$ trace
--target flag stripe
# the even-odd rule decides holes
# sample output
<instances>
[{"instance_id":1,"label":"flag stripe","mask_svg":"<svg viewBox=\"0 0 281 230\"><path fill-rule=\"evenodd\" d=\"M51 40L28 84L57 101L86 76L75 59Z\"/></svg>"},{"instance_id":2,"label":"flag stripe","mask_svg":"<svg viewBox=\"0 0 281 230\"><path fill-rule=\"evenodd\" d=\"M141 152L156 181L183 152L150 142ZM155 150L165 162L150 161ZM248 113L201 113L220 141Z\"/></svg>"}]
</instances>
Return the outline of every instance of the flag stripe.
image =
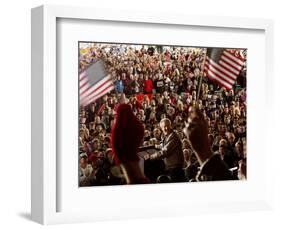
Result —
<instances>
[{"instance_id":1,"label":"flag stripe","mask_svg":"<svg viewBox=\"0 0 281 230\"><path fill-rule=\"evenodd\" d=\"M86 105L92 102L101 97L105 94L110 92L113 88L114 90L114 86L110 86L110 85L108 86L103 90L98 93L99 94L94 94L90 97L89 97L84 100L80 101L81 106L82 105Z\"/></svg>"},{"instance_id":2,"label":"flag stripe","mask_svg":"<svg viewBox=\"0 0 281 230\"><path fill-rule=\"evenodd\" d=\"M87 80L83 80L85 81L80 82L80 90L88 84L90 82Z\"/></svg>"},{"instance_id":3,"label":"flag stripe","mask_svg":"<svg viewBox=\"0 0 281 230\"><path fill-rule=\"evenodd\" d=\"M108 92L110 92L113 88L114 90L114 84L113 86L112 82L108 82L108 83L98 90L94 92L87 97L81 100L80 99L81 103L82 104L86 104L86 103L88 104L92 102L102 96Z\"/></svg>"},{"instance_id":4,"label":"flag stripe","mask_svg":"<svg viewBox=\"0 0 281 230\"><path fill-rule=\"evenodd\" d=\"M94 93L99 91L101 89L105 87L106 87L107 84L112 84L111 79L105 80L107 79L103 79L103 80L99 82L94 86L87 91L83 94L80 94L80 100L84 100L86 98L90 96Z\"/></svg>"},{"instance_id":5,"label":"flag stripe","mask_svg":"<svg viewBox=\"0 0 281 230\"><path fill-rule=\"evenodd\" d=\"M238 71L240 71L242 66L237 64L231 60L231 59L224 55L222 55L221 59L226 62L232 67Z\"/></svg>"},{"instance_id":6,"label":"flag stripe","mask_svg":"<svg viewBox=\"0 0 281 230\"><path fill-rule=\"evenodd\" d=\"M225 52L229 53L231 55L237 59L238 59L244 63L245 61L245 59L241 56L240 55L238 56L236 55L230 51L229 50L225 50Z\"/></svg>"},{"instance_id":7,"label":"flag stripe","mask_svg":"<svg viewBox=\"0 0 281 230\"><path fill-rule=\"evenodd\" d=\"M234 84L235 80L232 79L228 77L221 72L217 70L211 65L207 65L207 67L208 69L206 70L211 72L221 79L231 84Z\"/></svg>"},{"instance_id":8,"label":"flag stripe","mask_svg":"<svg viewBox=\"0 0 281 230\"><path fill-rule=\"evenodd\" d=\"M86 71L84 70L79 76L80 81L84 79L86 76Z\"/></svg>"},{"instance_id":9,"label":"flag stripe","mask_svg":"<svg viewBox=\"0 0 281 230\"><path fill-rule=\"evenodd\" d=\"M224 68L228 70L228 72L230 72L234 74L234 75L238 75L239 73L239 71L238 71L229 65L229 64L222 60L220 60L219 63L220 65L224 67Z\"/></svg>"},{"instance_id":10,"label":"flag stripe","mask_svg":"<svg viewBox=\"0 0 281 230\"><path fill-rule=\"evenodd\" d=\"M210 71L208 71L208 75L212 77L211 78L215 80L228 89L231 89L232 87L232 85L227 83L228 82L226 82L222 80Z\"/></svg>"},{"instance_id":11,"label":"flag stripe","mask_svg":"<svg viewBox=\"0 0 281 230\"><path fill-rule=\"evenodd\" d=\"M109 85L110 85L110 82L106 82L106 83L99 87L95 90L90 93L86 96L80 98L81 101L87 100L91 97L93 96L91 95L94 95L98 93L100 92L98 91L101 91Z\"/></svg>"},{"instance_id":12,"label":"flag stripe","mask_svg":"<svg viewBox=\"0 0 281 230\"><path fill-rule=\"evenodd\" d=\"M89 99L88 103L90 103L103 96L107 93L114 89L114 85L110 85L108 86L103 90L96 95L95 95Z\"/></svg>"},{"instance_id":13,"label":"flag stripe","mask_svg":"<svg viewBox=\"0 0 281 230\"><path fill-rule=\"evenodd\" d=\"M86 96L93 91L105 84L106 82L111 81L110 75L108 75L93 86L92 87L89 83L87 86L80 89L80 97L82 97Z\"/></svg>"},{"instance_id":14,"label":"flag stripe","mask_svg":"<svg viewBox=\"0 0 281 230\"><path fill-rule=\"evenodd\" d=\"M231 52L227 50L215 48L213 49L207 49L207 54L204 67L204 70L207 76L208 77L212 80L216 82L227 89L231 89L237 78L242 68L244 63L242 59L236 56L240 55L239 54L235 55L236 53Z\"/></svg>"},{"instance_id":15,"label":"flag stripe","mask_svg":"<svg viewBox=\"0 0 281 230\"><path fill-rule=\"evenodd\" d=\"M236 80L236 75L231 72L230 72L225 68L223 66L219 65L212 60L208 58L206 59L210 62L210 66L211 64L212 66L223 74L224 74L230 78L234 80Z\"/></svg>"},{"instance_id":16,"label":"flag stripe","mask_svg":"<svg viewBox=\"0 0 281 230\"><path fill-rule=\"evenodd\" d=\"M82 86L85 82L86 83L90 81L85 77L86 78L82 78L82 80L80 80L79 84L81 88L81 84Z\"/></svg>"},{"instance_id":17,"label":"flag stripe","mask_svg":"<svg viewBox=\"0 0 281 230\"><path fill-rule=\"evenodd\" d=\"M242 59L240 59L237 57L236 57L232 54L227 51L224 51L223 54L228 57L233 61L237 63L238 65L242 66L243 65L243 61L240 60Z\"/></svg>"},{"instance_id":18,"label":"flag stripe","mask_svg":"<svg viewBox=\"0 0 281 230\"><path fill-rule=\"evenodd\" d=\"M107 93L114 89L114 85L111 76L107 72L103 60L97 60L91 64L83 71L79 74L79 88L80 102L80 106L85 106L101 97L102 96Z\"/></svg>"}]
</instances>

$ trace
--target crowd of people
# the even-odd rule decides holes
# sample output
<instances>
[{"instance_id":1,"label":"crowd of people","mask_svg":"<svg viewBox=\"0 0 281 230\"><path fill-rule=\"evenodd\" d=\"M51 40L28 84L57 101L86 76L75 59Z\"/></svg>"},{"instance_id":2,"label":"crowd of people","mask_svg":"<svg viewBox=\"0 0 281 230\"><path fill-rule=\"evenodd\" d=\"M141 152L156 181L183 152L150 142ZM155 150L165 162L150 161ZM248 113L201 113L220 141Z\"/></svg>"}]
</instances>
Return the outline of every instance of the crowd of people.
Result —
<instances>
[{"instance_id":1,"label":"crowd of people","mask_svg":"<svg viewBox=\"0 0 281 230\"><path fill-rule=\"evenodd\" d=\"M124 173L114 158L111 139L111 134L114 123L116 106L120 102L122 95L126 95L126 103L130 105L134 114L144 126L144 136L142 146L158 146L162 144L165 132L161 126L161 120L171 121L171 128L179 138L183 155L183 166L184 178L180 181L197 181L201 165L189 139L183 132L190 115L189 111L191 107L197 106L208 126L208 138L212 152L219 156L227 167L231 175L231 179L246 179L246 115L247 111L246 102L246 63L232 89L228 91L203 76L199 98L198 93L199 79L204 72L202 72L206 48L152 46L116 45L91 43L80 49L80 72L94 61L102 58L114 80L115 89L93 103L85 107L80 106L80 124L79 143L80 149L79 153L80 161L80 186L109 185L127 184ZM146 159L146 167L157 171L152 176L146 175L152 183L175 182L169 175L165 174L165 160L163 156L156 159Z\"/></svg>"}]
</instances>

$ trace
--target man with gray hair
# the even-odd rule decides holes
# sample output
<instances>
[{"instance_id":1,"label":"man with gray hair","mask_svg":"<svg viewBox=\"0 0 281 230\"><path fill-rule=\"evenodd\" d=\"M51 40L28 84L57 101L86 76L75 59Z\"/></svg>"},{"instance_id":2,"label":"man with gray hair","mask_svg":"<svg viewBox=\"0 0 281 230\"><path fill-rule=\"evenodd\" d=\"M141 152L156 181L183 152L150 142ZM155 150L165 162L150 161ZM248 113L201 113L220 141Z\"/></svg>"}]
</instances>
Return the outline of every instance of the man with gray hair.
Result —
<instances>
[{"instance_id":1,"label":"man with gray hair","mask_svg":"<svg viewBox=\"0 0 281 230\"><path fill-rule=\"evenodd\" d=\"M178 135L174 130L173 132L171 121L167 118L165 118L160 121L160 127L164 135L160 145L156 145L155 147L160 150L151 155L147 155L145 158L150 160L157 159L163 159L165 164L165 169L167 173L170 177L173 183L174 182L181 182L185 181L184 170L183 171L184 165L184 159L181 140L180 139Z\"/></svg>"}]
</instances>

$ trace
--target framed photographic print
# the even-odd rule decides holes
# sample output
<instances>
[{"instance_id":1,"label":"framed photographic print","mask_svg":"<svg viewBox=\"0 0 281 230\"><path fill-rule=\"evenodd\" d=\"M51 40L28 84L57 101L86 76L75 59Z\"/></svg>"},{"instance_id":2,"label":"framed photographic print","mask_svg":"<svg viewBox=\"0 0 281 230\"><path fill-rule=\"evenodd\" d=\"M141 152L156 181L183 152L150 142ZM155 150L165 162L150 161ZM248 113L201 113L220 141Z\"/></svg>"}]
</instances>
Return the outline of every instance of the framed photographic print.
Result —
<instances>
[{"instance_id":1,"label":"framed photographic print","mask_svg":"<svg viewBox=\"0 0 281 230\"><path fill-rule=\"evenodd\" d=\"M180 15L169 15L153 12L132 12L57 6L43 6L32 9L32 219L43 224L134 218L157 217L226 211L247 211L271 208L272 184L270 162L270 139L262 134L270 131L272 127L268 111L273 111L272 92L272 64L273 50L272 37L273 25L270 20Z\"/></svg>"}]
</instances>

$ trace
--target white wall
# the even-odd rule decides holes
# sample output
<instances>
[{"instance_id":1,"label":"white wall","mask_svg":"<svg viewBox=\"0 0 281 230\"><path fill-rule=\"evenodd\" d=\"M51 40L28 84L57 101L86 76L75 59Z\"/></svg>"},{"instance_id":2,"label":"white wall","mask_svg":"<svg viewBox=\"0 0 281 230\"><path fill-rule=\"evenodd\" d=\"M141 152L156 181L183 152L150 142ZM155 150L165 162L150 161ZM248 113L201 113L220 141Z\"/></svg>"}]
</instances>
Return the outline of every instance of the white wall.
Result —
<instances>
[{"instance_id":1,"label":"white wall","mask_svg":"<svg viewBox=\"0 0 281 230\"><path fill-rule=\"evenodd\" d=\"M1 142L0 152L2 157L1 168L0 223L2 229L14 229L21 228L38 229L39 225L29 221L30 205L30 8L43 4L62 4L122 9L156 10L191 14L197 14L271 18L275 21L275 33L274 37L275 43L275 96L280 98L280 80L281 72L279 68L281 57L279 57L281 36L281 16L277 1L265 0L257 2L253 1L237 0L231 2L223 0L209 0L185 1L176 0L170 1L166 0L159 1L159 5L151 0L133 1L110 0L96 1L54 0L44 1L28 0L24 1L16 0L1 1L1 28L1 45L0 49L1 55L0 89L1 107L0 123L1 131ZM219 216L215 215L191 216L183 218L157 219L130 221L125 221L72 225L54 226L53 229L76 229L80 227L107 229L119 228L128 229L142 229L146 227L155 227L165 229L177 228L200 229L235 229L239 228L264 229L277 229L281 226L279 218L281 214L280 189L280 178L276 177L277 182L275 188L275 198L277 209L273 212L260 212L235 214ZM281 154L276 154L275 165L277 175L281 175L277 168ZM277 132L281 124L277 124L274 138L278 142ZM277 106L275 118L280 117L280 106ZM119 207L113 207L117 212ZM281 153L276 147L275 151Z\"/></svg>"}]
</instances>

